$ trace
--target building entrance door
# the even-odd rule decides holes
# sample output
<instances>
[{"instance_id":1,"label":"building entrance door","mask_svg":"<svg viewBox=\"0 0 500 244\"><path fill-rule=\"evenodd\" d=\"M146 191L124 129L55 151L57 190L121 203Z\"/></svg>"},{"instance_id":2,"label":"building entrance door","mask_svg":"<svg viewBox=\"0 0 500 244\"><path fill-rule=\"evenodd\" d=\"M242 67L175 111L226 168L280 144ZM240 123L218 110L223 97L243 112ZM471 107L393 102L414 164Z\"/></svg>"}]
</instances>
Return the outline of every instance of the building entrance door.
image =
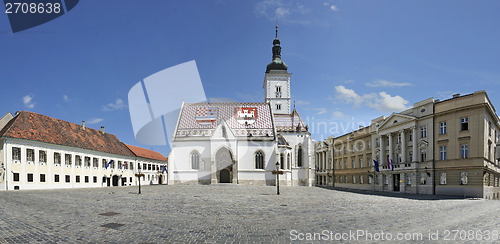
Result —
<instances>
[{"instance_id":1,"label":"building entrance door","mask_svg":"<svg viewBox=\"0 0 500 244\"><path fill-rule=\"evenodd\" d=\"M118 186L119 184L119 176L118 175L114 175L112 178L113 184L111 185L115 186Z\"/></svg>"},{"instance_id":2,"label":"building entrance door","mask_svg":"<svg viewBox=\"0 0 500 244\"><path fill-rule=\"evenodd\" d=\"M232 183L233 181L233 176L235 168L234 167L234 163L232 157L232 153L226 148L222 148L217 151L215 159L216 159L216 167L217 173L216 171L217 182L220 183Z\"/></svg>"},{"instance_id":3,"label":"building entrance door","mask_svg":"<svg viewBox=\"0 0 500 244\"><path fill-rule=\"evenodd\" d=\"M399 192L400 190L400 174L393 174L393 187L394 191L395 191Z\"/></svg>"},{"instance_id":4,"label":"building entrance door","mask_svg":"<svg viewBox=\"0 0 500 244\"><path fill-rule=\"evenodd\" d=\"M231 183L231 174L229 169L226 168L220 171L220 182L218 183Z\"/></svg>"}]
</instances>

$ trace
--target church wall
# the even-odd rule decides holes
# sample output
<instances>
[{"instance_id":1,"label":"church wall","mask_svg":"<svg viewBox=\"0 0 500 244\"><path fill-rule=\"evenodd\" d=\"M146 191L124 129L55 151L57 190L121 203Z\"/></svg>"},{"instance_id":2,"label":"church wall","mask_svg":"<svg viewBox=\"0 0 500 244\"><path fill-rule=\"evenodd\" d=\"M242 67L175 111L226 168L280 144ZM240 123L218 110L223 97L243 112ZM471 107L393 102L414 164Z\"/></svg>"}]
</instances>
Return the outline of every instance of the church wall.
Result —
<instances>
[{"instance_id":1,"label":"church wall","mask_svg":"<svg viewBox=\"0 0 500 244\"><path fill-rule=\"evenodd\" d=\"M270 171L275 170L275 164L278 159L276 156L276 141L246 141L244 142L239 142L238 153L238 183L247 184L267 185L274 184L273 179L275 178ZM262 151L264 154L264 163L265 161L264 169L255 169L255 153L258 151Z\"/></svg>"}]
</instances>

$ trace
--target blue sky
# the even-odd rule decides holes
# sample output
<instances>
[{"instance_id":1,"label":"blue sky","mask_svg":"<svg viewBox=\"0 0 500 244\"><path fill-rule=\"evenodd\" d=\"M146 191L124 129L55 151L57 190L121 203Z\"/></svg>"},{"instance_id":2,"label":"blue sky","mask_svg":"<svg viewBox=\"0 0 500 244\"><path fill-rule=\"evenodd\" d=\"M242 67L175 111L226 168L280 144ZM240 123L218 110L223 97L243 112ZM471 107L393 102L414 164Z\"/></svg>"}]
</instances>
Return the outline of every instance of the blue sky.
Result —
<instances>
[{"instance_id":1,"label":"blue sky","mask_svg":"<svg viewBox=\"0 0 500 244\"><path fill-rule=\"evenodd\" d=\"M163 69L191 60L196 60L207 98L231 98L242 102L263 101L263 82L266 65L271 61L271 50L275 23L277 18L282 48L282 58L287 64L291 73L292 96L303 119L308 123L316 140L332 135L340 135L379 116L403 110L414 103L430 97L443 100L455 93L464 94L486 89L493 104L499 106L500 62L500 30L499 1L295 1L275 0L253 1L149 1L142 2L119 0L107 1L82 1L70 12L46 24L14 34L12 33L5 13L0 13L0 81L2 85L0 112L26 110L77 123L86 120L88 126L98 129L101 125L127 143L157 150L166 155L169 150L165 147L141 145L135 141L128 111L127 95L130 88L144 78Z\"/></svg>"}]
</instances>

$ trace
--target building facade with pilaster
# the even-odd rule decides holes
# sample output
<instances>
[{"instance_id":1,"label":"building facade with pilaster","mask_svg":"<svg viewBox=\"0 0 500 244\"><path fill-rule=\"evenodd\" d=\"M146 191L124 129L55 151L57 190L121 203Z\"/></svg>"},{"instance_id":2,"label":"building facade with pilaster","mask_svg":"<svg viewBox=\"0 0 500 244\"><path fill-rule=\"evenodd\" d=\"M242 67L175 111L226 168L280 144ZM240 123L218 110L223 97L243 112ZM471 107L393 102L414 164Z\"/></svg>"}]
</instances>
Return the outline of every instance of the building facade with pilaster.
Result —
<instances>
[{"instance_id":1,"label":"building facade with pilaster","mask_svg":"<svg viewBox=\"0 0 500 244\"><path fill-rule=\"evenodd\" d=\"M418 194L431 194L500 199L500 153L497 149L500 135L500 125L498 116L485 91L479 91L471 94L463 95L455 94L452 98L442 101L431 98L415 103L412 108L398 113L393 113L388 117L382 116L372 120L370 126L335 138L333 157L335 186L345 188ZM316 155L321 158L321 147L320 147ZM374 167L377 162L378 170Z\"/></svg>"}]
</instances>

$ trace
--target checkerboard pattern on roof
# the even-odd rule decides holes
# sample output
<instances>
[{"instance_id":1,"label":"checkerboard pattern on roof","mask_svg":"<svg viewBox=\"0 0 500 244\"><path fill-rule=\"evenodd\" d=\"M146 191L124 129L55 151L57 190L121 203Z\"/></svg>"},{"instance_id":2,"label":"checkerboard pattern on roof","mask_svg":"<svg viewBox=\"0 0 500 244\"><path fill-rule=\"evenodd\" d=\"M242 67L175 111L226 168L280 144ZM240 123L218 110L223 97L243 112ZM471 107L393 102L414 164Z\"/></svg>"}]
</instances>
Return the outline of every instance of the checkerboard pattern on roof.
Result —
<instances>
[{"instance_id":1,"label":"checkerboard pattern on roof","mask_svg":"<svg viewBox=\"0 0 500 244\"><path fill-rule=\"evenodd\" d=\"M297 126L300 125L301 127L301 131L306 131L305 126L305 125L300 117L296 111L293 111L292 114L275 114L274 118L275 124L277 131L295 131Z\"/></svg>"},{"instance_id":2,"label":"checkerboard pattern on roof","mask_svg":"<svg viewBox=\"0 0 500 244\"><path fill-rule=\"evenodd\" d=\"M259 135L264 136L266 135L273 136L273 126L271 118L271 113L268 104L264 103L197 103L193 104L185 104L180 117L177 135L194 135L190 132L186 131L206 131L206 129L215 129L222 119L234 131L236 135L247 135L248 133L252 133L252 135ZM253 107L257 108L257 117L255 122L248 125L240 124L236 119L236 109L241 107ZM213 123L204 125L200 124L196 121L196 116L200 116L203 111L206 116L206 111L210 108L217 108L218 110L216 119ZM204 135L212 135L205 132Z\"/></svg>"}]
</instances>

